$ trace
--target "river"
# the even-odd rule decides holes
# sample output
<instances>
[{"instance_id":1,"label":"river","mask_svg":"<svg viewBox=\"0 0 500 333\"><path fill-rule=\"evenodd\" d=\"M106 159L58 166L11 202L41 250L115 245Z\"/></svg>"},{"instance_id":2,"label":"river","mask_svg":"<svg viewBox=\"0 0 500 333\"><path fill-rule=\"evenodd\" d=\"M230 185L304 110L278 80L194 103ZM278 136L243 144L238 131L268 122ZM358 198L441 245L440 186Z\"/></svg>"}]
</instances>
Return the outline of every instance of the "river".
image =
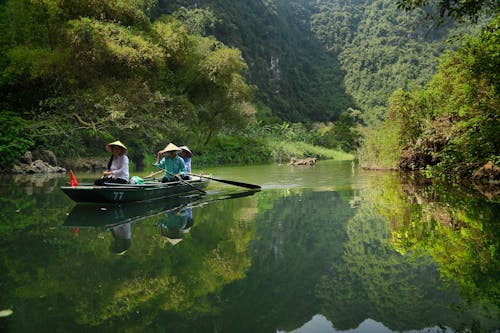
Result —
<instances>
[{"instance_id":1,"label":"river","mask_svg":"<svg viewBox=\"0 0 500 333\"><path fill-rule=\"evenodd\" d=\"M349 162L321 161L314 167L293 167L281 164L202 169L215 177L262 185L262 192L247 192L241 188L211 181L207 194L122 206L84 206L73 203L57 188L68 183L68 175L52 177L3 176L0 189L0 311L0 329L4 332L265 332L273 333L394 332L498 332L500 328L499 204L473 191L455 188L440 183L416 181L412 176L360 170ZM77 173L78 181L91 180L95 175Z\"/></svg>"}]
</instances>

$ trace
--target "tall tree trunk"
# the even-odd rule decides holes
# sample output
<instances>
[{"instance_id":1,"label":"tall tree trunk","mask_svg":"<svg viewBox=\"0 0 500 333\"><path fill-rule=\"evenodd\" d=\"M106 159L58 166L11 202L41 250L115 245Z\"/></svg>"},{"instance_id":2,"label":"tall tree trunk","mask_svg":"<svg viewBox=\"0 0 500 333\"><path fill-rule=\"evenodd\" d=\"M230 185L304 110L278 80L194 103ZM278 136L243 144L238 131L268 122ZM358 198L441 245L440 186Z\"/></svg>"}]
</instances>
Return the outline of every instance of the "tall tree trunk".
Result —
<instances>
[{"instance_id":1,"label":"tall tree trunk","mask_svg":"<svg viewBox=\"0 0 500 333\"><path fill-rule=\"evenodd\" d=\"M50 22L50 15L48 11L48 9L44 1L42 1L42 5L43 11L45 15L45 23L46 23L48 39L51 51L52 50L54 50L54 47L52 37Z\"/></svg>"},{"instance_id":2,"label":"tall tree trunk","mask_svg":"<svg viewBox=\"0 0 500 333\"><path fill-rule=\"evenodd\" d=\"M205 147L208 144L213 134L213 131L211 130L209 130L207 137L204 143Z\"/></svg>"}]
</instances>

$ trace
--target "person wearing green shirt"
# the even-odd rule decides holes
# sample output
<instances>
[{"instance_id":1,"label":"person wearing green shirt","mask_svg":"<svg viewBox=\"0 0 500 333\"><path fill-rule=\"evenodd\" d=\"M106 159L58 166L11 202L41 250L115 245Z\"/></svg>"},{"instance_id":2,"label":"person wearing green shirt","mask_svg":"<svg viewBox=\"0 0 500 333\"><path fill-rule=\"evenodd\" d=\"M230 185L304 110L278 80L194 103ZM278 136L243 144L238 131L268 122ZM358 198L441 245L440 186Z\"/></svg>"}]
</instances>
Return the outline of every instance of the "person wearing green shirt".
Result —
<instances>
[{"instance_id":1,"label":"person wearing green shirt","mask_svg":"<svg viewBox=\"0 0 500 333\"><path fill-rule=\"evenodd\" d=\"M162 179L162 183L179 180L187 178L186 173L184 160L177 154L182 150L174 144L170 143L162 150L158 151L156 161L157 162L153 164L158 168L165 169L165 173ZM162 158L162 155L166 153L166 156Z\"/></svg>"}]
</instances>

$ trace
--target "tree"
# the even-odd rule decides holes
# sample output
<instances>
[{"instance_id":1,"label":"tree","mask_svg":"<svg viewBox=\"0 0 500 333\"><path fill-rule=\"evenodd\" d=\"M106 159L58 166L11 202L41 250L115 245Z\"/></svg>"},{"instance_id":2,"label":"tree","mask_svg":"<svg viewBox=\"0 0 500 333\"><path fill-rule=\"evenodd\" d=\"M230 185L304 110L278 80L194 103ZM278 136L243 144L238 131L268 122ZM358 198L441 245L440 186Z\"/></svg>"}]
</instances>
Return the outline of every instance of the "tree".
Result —
<instances>
[{"instance_id":1,"label":"tree","mask_svg":"<svg viewBox=\"0 0 500 333\"><path fill-rule=\"evenodd\" d=\"M0 141L0 151L10 151L0 162L6 168L31 145L49 148L62 158L101 153L103 144L116 138L127 137L127 145L132 147L131 156L137 166L152 147L164 145L165 141L185 141L202 133L204 142L222 131L230 131L243 127L255 112L251 104L252 88L245 81L247 66L238 49L229 47L212 37L203 36L205 26L210 28L216 18L210 12L184 9L178 14L158 18L152 23L146 14L152 10L153 0L140 0L131 2L95 0L57 1L52 0L6 1L0 5L0 81L0 117L13 117L8 126L6 138L11 138L13 133L21 137L12 142ZM185 18L186 24L175 17ZM19 131L24 126L31 130Z\"/></svg>"},{"instance_id":2,"label":"tree","mask_svg":"<svg viewBox=\"0 0 500 333\"><path fill-rule=\"evenodd\" d=\"M461 20L465 18L469 18L475 23L483 12L489 12L493 14L498 13L500 4L498 0L439 0L441 1L433 0L398 0L397 3L399 8L407 11L411 11L418 8L423 8L430 9L430 16L438 16L441 18L450 17L456 20Z\"/></svg>"}]
</instances>

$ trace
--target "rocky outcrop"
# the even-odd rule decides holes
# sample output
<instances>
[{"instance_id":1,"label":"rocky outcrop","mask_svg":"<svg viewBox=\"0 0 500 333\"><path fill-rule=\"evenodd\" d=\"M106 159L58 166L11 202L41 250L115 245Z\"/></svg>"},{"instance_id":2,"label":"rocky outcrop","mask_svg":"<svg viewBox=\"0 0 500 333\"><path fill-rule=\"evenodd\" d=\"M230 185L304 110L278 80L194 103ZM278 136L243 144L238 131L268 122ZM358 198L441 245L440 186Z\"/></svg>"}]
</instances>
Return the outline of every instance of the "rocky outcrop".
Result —
<instances>
[{"instance_id":1,"label":"rocky outcrop","mask_svg":"<svg viewBox=\"0 0 500 333\"><path fill-rule=\"evenodd\" d=\"M49 150L36 150L31 152L33 160L40 160L47 163L52 166L57 166L58 164L57 158L53 152Z\"/></svg>"},{"instance_id":2,"label":"rocky outcrop","mask_svg":"<svg viewBox=\"0 0 500 333\"><path fill-rule=\"evenodd\" d=\"M48 163L41 160L36 160L28 164L21 163L16 165L12 168L12 172L18 174L25 174L46 173L55 173L66 172L65 168L57 166L53 166Z\"/></svg>"},{"instance_id":3,"label":"rocky outcrop","mask_svg":"<svg viewBox=\"0 0 500 333\"><path fill-rule=\"evenodd\" d=\"M33 161L33 157L31 152L29 151L28 151L21 157L20 162L23 164L31 164Z\"/></svg>"},{"instance_id":4,"label":"rocky outcrop","mask_svg":"<svg viewBox=\"0 0 500 333\"><path fill-rule=\"evenodd\" d=\"M316 158L308 157L310 158L301 159L291 158L289 165L299 166L300 165L315 165L316 163Z\"/></svg>"},{"instance_id":5,"label":"rocky outcrop","mask_svg":"<svg viewBox=\"0 0 500 333\"><path fill-rule=\"evenodd\" d=\"M474 187L482 194L490 200L494 201L498 201L500 194L500 168L491 161L489 161L484 165L473 173L472 178L472 182Z\"/></svg>"},{"instance_id":6,"label":"rocky outcrop","mask_svg":"<svg viewBox=\"0 0 500 333\"><path fill-rule=\"evenodd\" d=\"M493 162L489 161L483 166L477 170L476 170L472 176L473 181L478 181L486 183L493 183L500 184L500 167L496 166Z\"/></svg>"},{"instance_id":7,"label":"rocky outcrop","mask_svg":"<svg viewBox=\"0 0 500 333\"><path fill-rule=\"evenodd\" d=\"M16 174L27 174L50 173L57 173L66 172L66 169L57 165L57 160L55 155L52 151L48 150L36 150L27 152L20 158L20 164L14 165L11 171Z\"/></svg>"},{"instance_id":8,"label":"rocky outcrop","mask_svg":"<svg viewBox=\"0 0 500 333\"><path fill-rule=\"evenodd\" d=\"M452 121L450 117L443 117L438 119L429 127L424 131L416 141L403 149L399 163L399 169L407 171L424 169L428 166L434 166L440 162L440 155L443 149L449 144Z\"/></svg>"}]
</instances>

